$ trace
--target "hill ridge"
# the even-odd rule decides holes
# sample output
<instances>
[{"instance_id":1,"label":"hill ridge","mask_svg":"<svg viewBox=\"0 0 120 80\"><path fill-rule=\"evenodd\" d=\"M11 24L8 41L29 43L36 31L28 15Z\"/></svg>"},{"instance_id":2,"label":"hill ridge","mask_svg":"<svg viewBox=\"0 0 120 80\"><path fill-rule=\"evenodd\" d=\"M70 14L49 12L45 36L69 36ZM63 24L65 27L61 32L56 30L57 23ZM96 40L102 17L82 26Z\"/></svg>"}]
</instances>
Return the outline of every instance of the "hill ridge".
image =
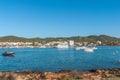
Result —
<instances>
[{"instance_id":1,"label":"hill ridge","mask_svg":"<svg viewBox=\"0 0 120 80\"><path fill-rule=\"evenodd\" d=\"M70 40L74 40L76 42L95 42L99 40L99 41L106 42L114 42L119 41L120 43L120 38L110 36L106 35L97 35L83 36L79 36L65 37L59 37L55 38L53 37L43 38L37 37L33 38L29 38L21 37L10 35L11 36L6 36L0 37L0 42L39 42L44 41L45 42L58 41L62 40L63 41Z\"/></svg>"}]
</instances>

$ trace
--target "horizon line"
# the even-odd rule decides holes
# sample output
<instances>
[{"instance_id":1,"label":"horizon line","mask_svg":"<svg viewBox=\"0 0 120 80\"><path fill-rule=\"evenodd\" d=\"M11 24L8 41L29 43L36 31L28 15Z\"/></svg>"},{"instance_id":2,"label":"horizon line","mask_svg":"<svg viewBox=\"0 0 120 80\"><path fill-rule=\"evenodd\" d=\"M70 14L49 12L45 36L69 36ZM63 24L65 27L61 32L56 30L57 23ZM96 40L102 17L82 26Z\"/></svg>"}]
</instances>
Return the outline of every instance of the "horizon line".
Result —
<instances>
[{"instance_id":1,"label":"horizon line","mask_svg":"<svg viewBox=\"0 0 120 80\"><path fill-rule=\"evenodd\" d=\"M77 37L83 37L96 36L103 36L101 35L112 37L119 38L119 37L108 35L104 34L100 34L98 35L83 35L85 36L81 35L78 35L74 36L76 35L72 36L65 36L53 37L52 36L48 37L26 37L15 35L10 35L0 36L1 37L10 37L10 36L14 37L27 38L43 38L41 39L50 38L64 38Z\"/></svg>"}]
</instances>

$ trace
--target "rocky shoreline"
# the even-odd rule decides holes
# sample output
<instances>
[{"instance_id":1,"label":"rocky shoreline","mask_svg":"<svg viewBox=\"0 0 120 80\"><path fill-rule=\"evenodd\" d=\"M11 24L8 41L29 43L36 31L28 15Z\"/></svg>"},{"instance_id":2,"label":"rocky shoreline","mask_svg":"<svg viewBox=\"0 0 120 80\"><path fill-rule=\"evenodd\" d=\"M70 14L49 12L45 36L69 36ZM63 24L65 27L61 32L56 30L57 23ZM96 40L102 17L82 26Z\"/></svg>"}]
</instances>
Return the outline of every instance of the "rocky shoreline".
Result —
<instances>
[{"instance_id":1,"label":"rocky shoreline","mask_svg":"<svg viewBox=\"0 0 120 80\"><path fill-rule=\"evenodd\" d=\"M120 69L98 69L98 70L82 71L73 70L71 71L64 70L57 72L47 72L31 71L24 71L23 72L15 71L17 72L9 71L0 72L0 80L120 80Z\"/></svg>"}]
</instances>

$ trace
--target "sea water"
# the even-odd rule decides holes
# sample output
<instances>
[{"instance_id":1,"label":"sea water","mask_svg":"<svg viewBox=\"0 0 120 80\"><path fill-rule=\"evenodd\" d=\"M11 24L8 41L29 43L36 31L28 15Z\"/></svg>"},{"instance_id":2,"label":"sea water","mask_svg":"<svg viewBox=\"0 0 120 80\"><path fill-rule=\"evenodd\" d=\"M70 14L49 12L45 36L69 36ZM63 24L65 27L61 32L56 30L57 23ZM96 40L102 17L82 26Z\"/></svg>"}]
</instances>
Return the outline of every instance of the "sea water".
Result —
<instances>
[{"instance_id":1,"label":"sea water","mask_svg":"<svg viewBox=\"0 0 120 80\"><path fill-rule=\"evenodd\" d=\"M83 70L100 69L116 68L120 68L120 47L118 46L98 46L97 48L99 49L95 50L93 51L95 52L86 52L83 50L76 50L73 48L66 49L48 48L20 48L4 49L0 49L0 71L9 71L7 70L13 71L17 71L32 70L45 71L49 71L54 72L62 70ZM16 53L14 56L15 57L3 56L2 57L2 53L7 50L12 51Z\"/></svg>"}]
</instances>

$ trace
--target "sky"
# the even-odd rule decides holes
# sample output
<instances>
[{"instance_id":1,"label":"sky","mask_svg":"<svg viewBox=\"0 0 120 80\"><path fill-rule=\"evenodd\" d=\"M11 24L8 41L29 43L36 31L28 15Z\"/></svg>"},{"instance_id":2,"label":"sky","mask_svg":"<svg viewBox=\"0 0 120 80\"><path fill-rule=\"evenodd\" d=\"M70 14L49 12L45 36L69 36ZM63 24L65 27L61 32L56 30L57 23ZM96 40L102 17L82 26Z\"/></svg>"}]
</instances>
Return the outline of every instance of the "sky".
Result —
<instances>
[{"instance_id":1,"label":"sky","mask_svg":"<svg viewBox=\"0 0 120 80\"><path fill-rule=\"evenodd\" d=\"M99 35L103 34L112 36L116 37L120 37L120 0L0 0L0 36L5 36L12 35L22 37L26 37L30 38L35 37L39 37L43 38L48 37L61 37L80 36Z\"/></svg>"}]
</instances>

